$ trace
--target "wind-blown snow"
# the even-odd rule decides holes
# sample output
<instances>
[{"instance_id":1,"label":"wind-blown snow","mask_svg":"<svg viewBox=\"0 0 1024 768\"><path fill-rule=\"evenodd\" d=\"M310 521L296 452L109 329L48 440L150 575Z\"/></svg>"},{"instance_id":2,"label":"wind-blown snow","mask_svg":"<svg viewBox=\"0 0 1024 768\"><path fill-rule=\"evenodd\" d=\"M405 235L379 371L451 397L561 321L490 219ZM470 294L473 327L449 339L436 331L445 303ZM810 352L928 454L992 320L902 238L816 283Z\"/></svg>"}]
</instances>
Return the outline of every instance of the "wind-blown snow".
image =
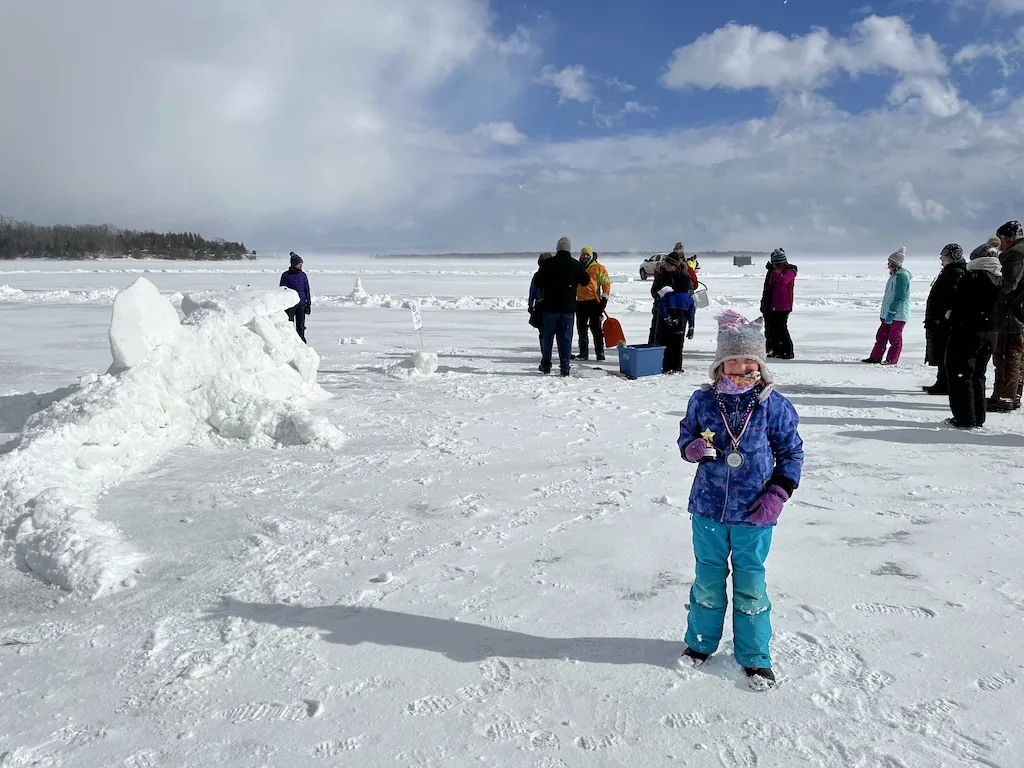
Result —
<instances>
[{"instance_id":1,"label":"wind-blown snow","mask_svg":"<svg viewBox=\"0 0 1024 768\"><path fill-rule=\"evenodd\" d=\"M185 295L186 319L179 325L175 308L143 277L116 298L109 334L114 364L109 374L85 380L79 390L28 418L16 449L0 458L0 486L3 490L0 526L13 547L17 563L52 583L95 596L122 584L143 559L111 524L95 519L97 497L130 475L148 467L177 446L213 435L259 446L314 444L337 447L341 440L341 431L301 407L296 400L317 401L328 397L316 382L319 358L313 349L301 343L284 316L284 309L298 302L295 293L287 290L255 290Z\"/></svg>"}]
</instances>

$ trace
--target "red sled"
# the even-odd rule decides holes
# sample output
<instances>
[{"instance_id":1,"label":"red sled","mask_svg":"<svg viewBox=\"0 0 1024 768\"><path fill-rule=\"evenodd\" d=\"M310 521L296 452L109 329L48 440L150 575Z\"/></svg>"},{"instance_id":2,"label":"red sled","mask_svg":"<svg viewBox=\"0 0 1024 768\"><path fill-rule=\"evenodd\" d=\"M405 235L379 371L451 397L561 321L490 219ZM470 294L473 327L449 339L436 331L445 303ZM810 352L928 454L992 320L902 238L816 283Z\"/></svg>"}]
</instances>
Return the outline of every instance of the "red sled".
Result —
<instances>
[{"instance_id":1,"label":"red sled","mask_svg":"<svg viewBox=\"0 0 1024 768\"><path fill-rule=\"evenodd\" d=\"M625 337L619 321L605 313L605 318L602 328L606 347L611 348L616 347L620 344L625 344Z\"/></svg>"}]
</instances>

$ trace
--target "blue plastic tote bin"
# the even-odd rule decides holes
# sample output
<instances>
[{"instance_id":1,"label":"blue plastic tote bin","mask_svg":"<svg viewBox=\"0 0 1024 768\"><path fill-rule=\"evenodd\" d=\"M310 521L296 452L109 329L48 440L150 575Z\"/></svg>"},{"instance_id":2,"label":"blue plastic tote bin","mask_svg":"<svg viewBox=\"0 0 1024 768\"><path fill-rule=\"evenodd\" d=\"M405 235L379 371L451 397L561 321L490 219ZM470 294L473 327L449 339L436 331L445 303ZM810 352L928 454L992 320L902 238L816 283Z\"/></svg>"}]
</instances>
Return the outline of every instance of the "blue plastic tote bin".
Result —
<instances>
[{"instance_id":1,"label":"blue plastic tote bin","mask_svg":"<svg viewBox=\"0 0 1024 768\"><path fill-rule=\"evenodd\" d=\"M618 346L619 368L621 373L632 379L645 376L658 375L662 373L663 358L665 347L660 345L646 344Z\"/></svg>"}]
</instances>

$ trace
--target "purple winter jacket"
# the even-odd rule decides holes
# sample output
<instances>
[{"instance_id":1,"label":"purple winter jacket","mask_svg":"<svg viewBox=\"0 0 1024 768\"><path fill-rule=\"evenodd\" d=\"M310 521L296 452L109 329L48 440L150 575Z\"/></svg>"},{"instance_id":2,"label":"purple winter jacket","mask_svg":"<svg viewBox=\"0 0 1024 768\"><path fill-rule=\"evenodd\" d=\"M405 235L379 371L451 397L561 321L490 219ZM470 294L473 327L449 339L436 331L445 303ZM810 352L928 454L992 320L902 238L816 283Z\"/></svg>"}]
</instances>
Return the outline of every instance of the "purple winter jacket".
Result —
<instances>
[{"instance_id":1,"label":"purple winter jacket","mask_svg":"<svg viewBox=\"0 0 1024 768\"><path fill-rule=\"evenodd\" d=\"M793 311L795 282L798 270L795 265L788 264L782 269L777 269L769 264L762 297L761 308L762 314L771 311Z\"/></svg>"},{"instance_id":2,"label":"purple winter jacket","mask_svg":"<svg viewBox=\"0 0 1024 768\"><path fill-rule=\"evenodd\" d=\"M296 269L292 267L282 274L279 285L283 287L288 287L297 292L300 298L300 304L311 305L311 294L307 275L301 270Z\"/></svg>"}]
</instances>

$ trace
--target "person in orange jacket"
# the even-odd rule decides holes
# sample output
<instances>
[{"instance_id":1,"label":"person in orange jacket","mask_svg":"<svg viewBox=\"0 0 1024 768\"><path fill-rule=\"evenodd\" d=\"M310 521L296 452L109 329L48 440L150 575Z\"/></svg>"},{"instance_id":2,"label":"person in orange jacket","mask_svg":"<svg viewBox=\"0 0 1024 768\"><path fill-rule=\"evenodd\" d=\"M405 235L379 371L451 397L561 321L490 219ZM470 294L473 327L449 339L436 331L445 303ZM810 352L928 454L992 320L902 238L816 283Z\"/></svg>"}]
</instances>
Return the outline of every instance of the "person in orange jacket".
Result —
<instances>
[{"instance_id":1,"label":"person in orange jacket","mask_svg":"<svg viewBox=\"0 0 1024 768\"><path fill-rule=\"evenodd\" d=\"M592 279L587 286L577 287L577 304L576 315L579 349L579 354L574 359L589 360L588 327L593 337L596 361L605 361L604 340L602 325L602 316L606 308L611 289L611 281L607 269L597 261L597 255L588 245L581 249L580 262Z\"/></svg>"}]
</instances>

